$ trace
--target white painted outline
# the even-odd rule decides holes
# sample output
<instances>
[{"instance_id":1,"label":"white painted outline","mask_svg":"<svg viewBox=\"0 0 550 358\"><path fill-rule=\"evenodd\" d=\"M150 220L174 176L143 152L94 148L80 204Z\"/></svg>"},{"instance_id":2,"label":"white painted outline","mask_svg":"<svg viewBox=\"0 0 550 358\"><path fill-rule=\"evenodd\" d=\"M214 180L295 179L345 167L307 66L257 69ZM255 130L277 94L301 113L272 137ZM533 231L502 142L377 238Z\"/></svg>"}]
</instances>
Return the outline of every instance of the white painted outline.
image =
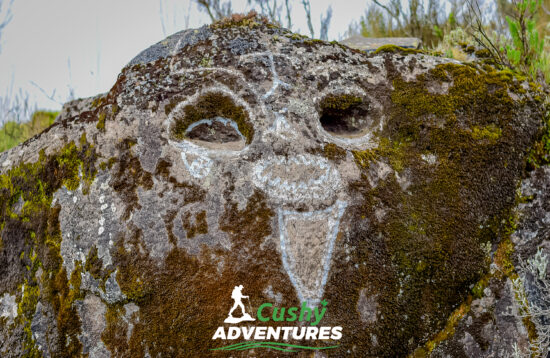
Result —
<instances>
[{"instance_id":1,"label":"white painted outline","mask_svg":"<svg viewBox=\"0 0 550 358\"><path fill-rule=\"evenodd\" d=\"M264 159L257 161L254 165L252 177L253 183L259 188L266 192L270 198L275 200L281 204L297 203L306 200L325 200L330 199L341 185L341 178L337 169L325 158L308 154L301 154L290 158L282 156L275 156L268 159ZM298 165L318 170L324 173L315 178L311 178L307 181L291 181L272 175L271 170L272 166L280 166L285 167L289 165Z\"/></svg>"},{"instance_id":2,"label":"white painted outline","mask_svg":"<svg viewBox=\"0 0 550 358\"><path fill-rule=\"evenodd\" d=\"M235 150L215 149L205 148L197 145L188 140L176 141L171 140L168 134L168 143L181 150L181 156L185 166L189 173L196 179L201 179L208 176L214 163L213 157L230 157L248 151L248 145L240 150ZM216 87L208 87L198 92L186 100L179 103L176 106L171 112L165 121L166 132L170 134L170 125L173 121L175 115L180 114L183 108L188 105L194 103L201 97L209 93L222 93L232 98L236 105L242 106L249 115L251 124L256 120L248 103L237 96L228 87L220 85ZM190 163L187 157L190 153L198 157ZM213 119L204 119L199 122L201 122Z\"/></svg>"},{"instance_id":3,"label":"white painted outline","mask_svg":"<svg viewBox=\"0 0 550 358\"><path fill-rule=\"evenodd\" d=\"M212 157L224 157L241 154L248 150L248 144L242 150L230 150L204 148L185 140L178 142L172 140L168 138L169 143L181 150L181 156L185 166L189 173L196 179L201 179L208 176L214 163ZM206 67L190 69L173 70L173 61L181 38L176 45L170 65L172 74L182 74L206 71L218 71L230 74L238 78L254 95L264 116L267 112L264 100L272 96L279 86L289 88L290 85L280 80L276 71L272 52L260 52L251 54L243 55L239 58L266 56L268 58L273 82L271 89L265 94L260 99L256 91L250 86L241 72L225 68L213 67ZM217 86L212 86L201 90L188 99L177 104L177 106L172 110L165 123L167 129L167 133L170 133L170 125L173 121L174 115L179 113L183 107L196 101L202 96L208 93L222 93L227 95L233 99L237 105L244 107L249 116L251 124L256 122L252 111L248 103L235 94L236 93L225 85L220 84ZM274 132L285 139L285 132L294 134L291 126L282 114L269 111L274 114L275 118L273 125L267 132ZM195 154L198 158L189 163L188 159L186 154ZM192 124L193 127L199 124L212 119L204 119L196 123ZM186 130L192 129L191 127ZM243 135L238 131L241 136Z\"/></svg>"},{"instance_id":4,"label":"white painted outline","mask_svg":"<svg viewBox=\"0 0 550 358\"><path fill-rule=\"evenodd\" d=\"M334 205L324 210L308 212L302 212L278 209L278 221L283 265L296 291L301 302L307 301L310 307L316 307L323 296L325 286L328 278L328 274L330 270L332 255L336 238L339 232L339 228L342 216L347 206L347 202L338 200ZM305 297L303 292L304 288L300 278L296 277L290 266L291 259L287 251L287 241L288 235L286 231L285 221L285 217L292 217L292 216L300 218L310 218L316 216L325 216L328 222L329 228L327 233L328 239L327 251L324 257L322 277L320 287L318 288L317 297ZM295 261L291 262L296 265Z\"/></svg>"},{"instance_id":5,"label":"white painted outline","mask_svg":"<svg viewBox=\"0 0 550 358\"><path fill-rule=\"evenodd\" d=\"M323 294L330 270L335 241L339 231L341 219L347 206L347 202L338 200L333 205L323 210L307 212L302 212L278 209L278 220L280 236L280 246L283 265L301 301L308 301L309 306L317 306ZM254 184L265 191L269 197L279 200L279 205L289 204L304 200L327 200L336 192L341 183L340 175L337 169L323 158L310 155L300 155L294 158L277 157L270 161L255 162L253 177ZM320 285L313 297L305 297L305 289L301 279L297 277L291 269L289 262L294 259L287 253L287 242L288 236L285 225L285 218L292 217L307 218L318 216L326 218L328 224L326 253L324 253ZM262 113L266 118L269 112L275 116L271 126L262 133L262 138L267 134L272 133L284 139L296 136L292 126L286 119L287 107L278 112L268 110L265 101L274 95L279 87L290 88L290 85L280 79L276 70L272 52L259 52L240 56L240 60L250 57L267 57L272 79L272 87L260 98L256 90L250 86L241 72L225 68L207 67L174 71L177 74L195 73L205 71L217 71L229 74L239 79L254 95ZM212 156L234 156L247 151L249 146L238 151L214 150L200 147L188 141L175 142L169 139L169 143L180 149L183 161L190 174L197 179L203 178L209 174L213 165ZM291 162L299 165L314 166L326 172L318 178L312 178L307 182L288 182L262 173L272 165L283 165ZM169 115L166 121L168 131L174 116L185 106L196 101L201 96L207 93L220 92L230 96L237 105L243 106L251 118L251 122L255 122L250 106L225 85L221 84L201 90L186 101L180 102ZM339 142L347 146L354 145L373 147L376 145L370 142L370 137L348 140L335 137L326 132L318 120L317 129L329 142ZM198 156L192 163L187 160L186 153ZM365 91L357 87L352 89L366 96ZM193 127L208 120L204 119L196 123ZM279 191L273 189L280 185Z\"/></svg>"}]
</instances>

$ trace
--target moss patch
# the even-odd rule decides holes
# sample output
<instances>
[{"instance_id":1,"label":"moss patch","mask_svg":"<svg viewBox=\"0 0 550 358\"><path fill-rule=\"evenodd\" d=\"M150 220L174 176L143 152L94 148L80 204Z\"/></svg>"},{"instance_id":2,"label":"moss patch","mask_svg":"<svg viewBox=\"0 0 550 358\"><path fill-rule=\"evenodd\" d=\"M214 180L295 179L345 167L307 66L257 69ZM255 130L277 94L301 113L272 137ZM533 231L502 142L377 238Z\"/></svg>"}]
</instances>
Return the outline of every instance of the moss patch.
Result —
<instances>
[{"instance_id":1,"label":"moss patch","mask_svg":"<svg viewBox=\"0 0 550 358\"><path fill-rule=\"evenodd\" d=\"M508 237L510 209L516 204L515 192L518 181L524 174L526 153L537 138L537 128L541 125L542 114L529 96L522 97L518 78L490 69L482 70L467 66L447 64L438 66L409 82L392 72L394 89L387 102L387 127L380 133L378 149L353 152L358 167L362 172L362 178L351 185L350 195L364 201L348 208L347 213L355 218L342 245L355 248L348 253L336 253L335 262L350 262L355 264L334 266L327 286L326 299L340 304L327 313L327 322L360 322L357 305L362 287L375 298L378 305L376 324L352 327L342 339L342 346L354 347L357 356L366 355L388 357L408 355L429 343L434 345L452 335L457 322L468 309L468 300L483 292L490 263L485 248ZM394 171L371 188L372 167L381 161ZM446 93L432 90L434 85L443 82L449 84ZM429 164L421 157L427 153L433 154L438 160ZM509 93L519 93L520 100L513 100ZM372 335L377 336L377 345L372 345Z\"/></svg>"},{"instance_id":2,"label":"moss patch","mask_svg":"<svg viewBox=\"0 0 550 358\"><path fill-rule=\"evenodd\" d=\"M332 114L341 113L341 111L346 111L351 109L359 105L363 102L362 98L357 96L346 94L342 94L340 95L331 95L327 96L321 101L320 106L322 111L328 114Z\"/></svg>"},{"instance_id":3,"label":"moss patch","mask_svg":"<svg viewBox=\"0 0 550 358\"><path fill-rule=\"evenodd\" d=\"M103 131L105 130L105 126L106 114L104 113L100 113L98 117L98 122L96 126L97 129L101 131Z\"/></svg>"},{"instance_id":4,"label":"moss patch","mask_svg":"<svg viewBox=\"0 0 550 358\"><path fill-rule=\"evenodd\" d=\"M374 54L389 53L395 53L406 54L404 55L423 53L423 51L415 49L408 48L404 48L399 46L389 44L378 47L374 52Z\"/></svg>"},{"instance_id":5,"label":"moss patch","mask_svg":"<svg viewBox=\"0 0 550 358\"><path fill-rule=\"evenodd\" d=\"M247 144L251 142L254 134L254 129L250 122L246 110L241 106L236 105L231 97L221 93L214 92L206 94L199 98L195 104L190 104L184 107L182 116L175 117L170 129L172 139L177 140L184 140L187 128L193 123L205 119L209 119L217 117L221 117L233 120L237 125L240 132L246 139Z\"/></svg>"},{"instance_id":6,"label":"moss patch","mask_svg":"<svg viewBox=\"0 0 550 358\"><path fill-rule=\"evenodd\" d=\"M491 124L485 127L475 126L472 127L472 137L477 140L486 140L490 142L495 143L499 139L502 134L502 130L494 125L495 124Z\"/></svg>"},{"instance_id":7,"label":"moss patch","mask_svg":"<svg viewBox=\"0 0 550 358\"><path fill-rule=\"evenodd\" d=\"M56 154L48 156L41 152L37 163L23 163L0 175L0 232L4 245L3 253L0 257L0 268L3 278L2 287L13 290L13 285L18 284L18 292L22 292L18 299L19 315L16 322L24 328L25 337L21 343L23 356L30 357L39 356L30 328L38 300L51 306L56 316L57 339L52 336L49 349L59 357L71 357L80 354L82 347L77 337L80 332L80 321L73 303L82 297L80 293L80 279L81 265L77 261L75 270L68 280L60 254L61 235L58 217L60 209L59 205L52 205L53 194L63 186L72 191L82 184L84 192L94 180L96 155L94 148L83 135L78 146L73 142L69 143ZM42 269L42 277L37 277L38 269Z\"/></svg>"},{"instance_id":8,"label":"moss patch","mask_svg":"<svg viewBox=\"0 0 550 358\"><path fill-rule=\"evenodd\" d=\"M190 239L194 237L198 234L204 234L208 233L208 227L206 219L206 211L201 211L195 215L194 224L191 223L191 215L192 214L188 213L182 217L183 226L187 233L187 238Z\"/></svg>"},{"instance_id":9,"label":"moss patch","mask_svg":"<svg viewBox=\"0 0 550 358\"><path fill-rule=\"evenodd\" d=\"M238 210L236 204L229 203L220 219L220 228L228 234L231 241L239 250L208 249L205 245L198 256L190 256L182 249L174 248L161 263L152 259L143 243L140 230L135 230L132 236L121 237L117 242L113 260L118 269L117 280L128 300L139 305L139 317L128 343L122 338L126 336L126 326L121 317L120 309L115 307L108 311L107 327L102 339L111 352L120 356L141 357L147 352L153 356L169 353L173 356L207 356L211 354L210 349L219 346L211 338L231 307L230 296L234 285L243 284L248 292L255 293L249 297L251 306L258 307L261 303L272 300L264 295L268 286L281 293L283 300L280 305L298 305L290 298L296 296L285 274L279 270L282 265L276 246L264 240L271 232L271 224L274 212L267 206L262 194L254 193L243 210ZM262 351L262 356L274 357L278 354L268 351ZM268 322L279 326L280 322Z\"/></svg>"},{"instance_id":10,"label":"moss patch","mask_svg":"<svg viewBox=\"0 0 550 358\"><path fill-rule=\"evenodd\" d=\"M326 144L323 148L323 154L327 159L336 161L343 160L346 156L347 151L333 143L328 143L330 144Z\"/></svg>"}]
</instances>

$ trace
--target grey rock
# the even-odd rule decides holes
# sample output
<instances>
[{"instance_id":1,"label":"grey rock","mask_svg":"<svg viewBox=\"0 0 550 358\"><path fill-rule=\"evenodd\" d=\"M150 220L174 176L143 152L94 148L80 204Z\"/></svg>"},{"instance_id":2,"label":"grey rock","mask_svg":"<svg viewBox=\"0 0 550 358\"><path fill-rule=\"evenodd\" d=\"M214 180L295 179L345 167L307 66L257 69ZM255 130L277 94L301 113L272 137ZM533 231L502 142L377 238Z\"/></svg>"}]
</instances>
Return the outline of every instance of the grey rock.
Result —
<instances>
[{"instance_id":1,"label":"grey rock","mask_svg":"<svg viewBox=\"0 0 550 358\"><path fill-rule=\"evenodd\" d=\"M528 174L523 163L543 128L543 107L537 100L540 93L484 67L420 53L393 53L365 54L340 44L305 39L251 15L239 16L199 29L179 32L143 51L124 68L110 91L91 104L90 100L67 106L62 118L32 140L0 154L0 355L10 357L28 354L34 348L45 356L174 356L207 357L220 342L211 340L217 326L222 326L232 304L231 291L240 284L249 299L244 310L254 315L258 306L267 301L281 307L305 305L327 308L320 326L343 326L343 334L334 356L405 356L419 351L437 356L502 357L516 344L524 348L528 339L508 277L499 275L495 251L503 239L509 212L517 210L525 214L512 238L517 248L517 260L531 256L546 241L548 191L547 168ZM427 353L428 342L442 331L458 307L469 305L446 338ZM516 184L523 179L523 191L538 194L532 201L515 207ZM470 302L473 287L488 274L485 288ZM276 356L278 352L256 350L250 354ZM538 299L527 284L531 301ZM14 301L21 308L13 318Z\"/></svg>"},{"instance_id":2,"label":"grey rock","mask_svg":"<svg viewBox=\"0 0 550 358\"><path fill-rule=\"evenodd\" d=\"M69 119L78 115L83 112L89 111L93 109L95 103L96 107L99 100L105 97L106 94L99 94L94 96L86 98L75 99L68 102L63 105L61 111L54 121L61 121Z\"/></svg>"},{"instance_id":3,"label":"grey rock","mask_svg":"<svg viewBox=\"0 0 550 358\"><path fill-rule=\"evenodd\" d=\"M187 46L191 46L199 42L207 39L211 34L210 28L206 25L198 29L190 29L181 31L174 34L141 52L128 63L128 66L132 66L138 64L144 64L174 55L180 50Z\"/></svg>"}]
</instances>

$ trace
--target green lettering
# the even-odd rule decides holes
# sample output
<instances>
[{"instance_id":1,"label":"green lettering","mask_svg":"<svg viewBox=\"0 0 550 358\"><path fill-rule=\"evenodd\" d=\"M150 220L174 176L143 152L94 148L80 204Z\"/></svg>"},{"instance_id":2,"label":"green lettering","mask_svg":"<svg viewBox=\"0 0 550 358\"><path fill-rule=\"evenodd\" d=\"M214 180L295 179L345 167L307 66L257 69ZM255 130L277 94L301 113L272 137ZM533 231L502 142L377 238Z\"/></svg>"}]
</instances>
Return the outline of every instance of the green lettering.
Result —
<instances>
[{"instance_id":1,"label":"green lettering","mask_svg":"<svg viewBox=\"0 0 550 358\"><path fill-rule=\"evenodd\" d=\"M269 317L263 317L261 314L263 308L268 307L272 307L272 304L270 303L265 303L261 305L260 305L257 311L257 316L260 321L265 322L269 321Z\"/></svg>"},{"instance_id":2,"label":"green lettering","mask_svg":"<svg viewBox=\"0 0 550 358\"><path fill-rule=\"evenodd\" d=\"M292 307L288 309L288 313L289 317L285 320L291 322L292 322L296 320L297 318L297 316L295 312L298 310L298 307Z\"/></svg>"},{"instance_id":3,"label":"green lettering","mask_svg":"<svg viewBox=\"0 0 550 358\"><path fill-rule=\"evenodd\" d=\"M277 322L283 321L284 319L285 308L283 307L284 308L280 308L280 313L278 318L277 316L277 312L278 308L275 308L273 312L273 320Z\"/></svg>"},{"instance_id":4,"label":"green lettering","mask_svg":"<svg viewBox=\"0 0 550 358\"><path fill-rule=\"evenodd\" d=\"M312 315L312 310L307 306L307 302L302 302L302 304L299 319L300 321L304 321L304 319L308 321L309 321Z\"/></svg>"}]
</instances>

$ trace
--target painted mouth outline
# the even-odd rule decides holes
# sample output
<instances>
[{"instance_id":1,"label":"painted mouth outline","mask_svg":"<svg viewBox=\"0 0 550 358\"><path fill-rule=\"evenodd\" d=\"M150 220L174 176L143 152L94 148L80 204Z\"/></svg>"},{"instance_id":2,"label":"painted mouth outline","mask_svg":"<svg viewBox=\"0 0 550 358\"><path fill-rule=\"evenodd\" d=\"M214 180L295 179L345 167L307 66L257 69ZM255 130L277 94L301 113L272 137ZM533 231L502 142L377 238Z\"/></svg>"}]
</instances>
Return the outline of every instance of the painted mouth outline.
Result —
<instances>
[{"instance_id":1,"label":"painted mouth outline","mask_svg":"<svg viewBox=\"0 0 550 358\"><path fill-rule=\"evenodd\" d=\"M253 169L253 180L255 185L266 193L269 198L274 198L282 204L290 204L300 202L304 200L327 200L334 196L341 184L341 179L338 171L326 158L308 154L301 154L294 157L276 156L270 160L261 160L256 163ZM287 167L290 165L296 165L318 170L323 174L305 181L282 179L281 177L274 175L273 170L275 166Z\"/></svg>"}]
</instances>

